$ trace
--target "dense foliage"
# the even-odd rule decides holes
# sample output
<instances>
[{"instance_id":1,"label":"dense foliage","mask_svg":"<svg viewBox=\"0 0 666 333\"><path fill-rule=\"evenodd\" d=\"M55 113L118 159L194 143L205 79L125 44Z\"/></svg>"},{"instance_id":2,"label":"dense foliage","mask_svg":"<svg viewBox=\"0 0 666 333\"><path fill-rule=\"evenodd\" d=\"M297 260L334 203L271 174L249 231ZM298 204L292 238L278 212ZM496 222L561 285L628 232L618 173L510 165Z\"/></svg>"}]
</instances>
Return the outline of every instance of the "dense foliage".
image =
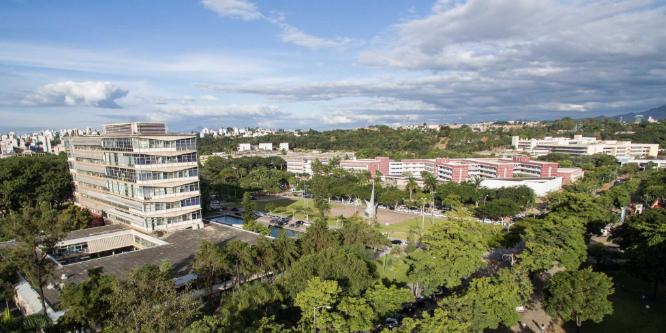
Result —
<instances>
[{"instance_id":1,"label":"dense foliage","mask_svg":"<svg viewBox=\"0 0 666 333\"><path fill-rule=\"evenodd\" d=\"M43 155L24 157L15 157L0 159L0 215L19 210L24 206L34 206L41 201L56 207L62 205L72 197L73 187L65 154L57 155L47 154Z\"/></svg>"}]
</instances>

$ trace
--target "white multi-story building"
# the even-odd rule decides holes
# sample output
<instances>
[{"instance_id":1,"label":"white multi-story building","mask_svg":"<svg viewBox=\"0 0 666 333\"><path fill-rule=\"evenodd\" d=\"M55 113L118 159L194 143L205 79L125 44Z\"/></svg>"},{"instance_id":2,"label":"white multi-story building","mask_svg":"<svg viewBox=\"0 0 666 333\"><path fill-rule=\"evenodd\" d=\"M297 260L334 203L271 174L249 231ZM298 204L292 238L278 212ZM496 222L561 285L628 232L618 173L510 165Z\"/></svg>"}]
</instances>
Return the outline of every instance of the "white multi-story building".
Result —
<instances>
[{"instance_id":1,"label":"white multi-story building","mask_svg":"<svg viewBox=\"0 0 666 333\"><path fill-rule=\"evenodd\" d=\"M75 186L75 199L78 204L116 223L123 223L133 228L148 232L156 230L170 231L189 228L199 228L203 226L201 214L198 169L195 137L191 135L167 134L165 123L120 123L105 126L103 135L67 137L65 141L70 168Z\"/></svg>"},{"instance_id":2,"label":"white multi-story building","mask_svg":"<svg viewBox=\"0 0 666 333\"><path fill-rule=\"evenodd\" d=\"M550 153L564 153L575 156L590 155L602 153L619 158L633 157L634 158L657 157L659 149L659 144L651 144L633 143L630 141L606 140L598 140L593 137L584 137L581 135L576 135L572 138L556 137L546 137L543 139L523 139L517 136L512 136L512 145L514 149L525 151L534 156L544 155Z\"/></svg>"},{"instance_id":3,"label":"white multi-story building","mask_svg":"<svg viewBox=\"0 0 666 333\"><path fill-rule=\"evenodd\" d=\"M258 150L267 151L272 151L273 149L273 144L271 143L259 143L258 148Z\"/></svg>"},{"instance_id":4,"label":"white multi-story building","mask_svg":"<svg viewBox=\"0 0 666 333\"><path fill-rule=\"evenodd\" d=\"M240 143L242 144L238 144L238 149L236 149L240 152L249 151L251 151L251 144L247 143Z\"/></svg>"},{"instance_id":5,"label":"white multi-story building","mask_svg":"<svg viewBox=\"0 0 666 333\"><path fill-rule=\"evenodd\" d=\"M540 178L561 177L562 183L566 184L583 176L583 171L578 168L559 168L558 163L531 160L526 157L515 157L511 159L495 158L477 158L455 159L442 158L432 159L409 159L398 161L391 160L387 157L377 157L373 159L345 160L341 161L340 165L343 169L351 171L361 171L368 172L374 177L378 171L385 180L391 178L395 180L410 175L418 180L422 178L421 173L425 172L435 175L438 180L443 181L463 182L476 178L486 179L493 178Z\"/></svg>"},{"instance_id":6,"label":"white multi-story building","mask_svg":"<svg viewBox=\"0 0 666 333\"><path fill-rule=\"evenodd\" d=\"M280 151L284 150L285 151L289 151L289 143L279 143L279 149Z\"/></svg>"}]
</instances>

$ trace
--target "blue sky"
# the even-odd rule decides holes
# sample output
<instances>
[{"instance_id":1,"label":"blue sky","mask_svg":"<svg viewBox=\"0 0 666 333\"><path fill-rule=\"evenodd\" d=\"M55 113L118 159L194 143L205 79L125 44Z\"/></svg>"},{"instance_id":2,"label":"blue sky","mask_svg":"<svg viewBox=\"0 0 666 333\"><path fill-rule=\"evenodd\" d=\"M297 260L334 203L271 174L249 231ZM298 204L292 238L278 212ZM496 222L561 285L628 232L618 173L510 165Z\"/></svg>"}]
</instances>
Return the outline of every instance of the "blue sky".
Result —
<instances>
[{"instance_id":1,"label":"blue sky","mask_svg":"<svg viewBox=\"0 0 666 333\"><path fill-rule=\"evenodd\" d=\"M664 1L622 0L586 1L523 0L413 1L398 0L314 1L183 0L175 1L0 1L0 129L45 127L58 128L98 126L106 122L133 120L163 120L176 130L224 126L332 129L373 124L428 123L521 119L551 119L565 116L580 117L640 111L666 103L666 5Z\"/></svg>"}]
</instances>

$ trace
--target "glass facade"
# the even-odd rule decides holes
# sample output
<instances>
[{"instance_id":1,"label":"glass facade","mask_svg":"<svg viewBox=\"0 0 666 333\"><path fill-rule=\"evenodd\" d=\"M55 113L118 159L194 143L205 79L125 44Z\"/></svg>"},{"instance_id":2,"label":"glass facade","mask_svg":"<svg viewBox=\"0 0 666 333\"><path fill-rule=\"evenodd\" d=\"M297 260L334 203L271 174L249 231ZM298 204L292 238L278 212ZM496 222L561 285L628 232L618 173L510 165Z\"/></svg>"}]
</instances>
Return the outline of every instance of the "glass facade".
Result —
<instances>
[{"instance_id":1,"label":"glass facade","mask_svg":"<svg viewBox=\"0 0 666 333\"><path fill-rule=\"evenodd\" d=\"M68 162L76 187L76 200L83 206L95 212L103 213L106 218L149 231L167 227L172 224L178 223L179 228L202 226L201 217L196 146L195 136L170 135L164 134L164 140L158 135L145 136L137 135L124 136L115 133L111 136L82 136L68 137L65 144L68 154ZM182 214L177 214L178 210L183 210Z\"/></svg>"}]
</instances>

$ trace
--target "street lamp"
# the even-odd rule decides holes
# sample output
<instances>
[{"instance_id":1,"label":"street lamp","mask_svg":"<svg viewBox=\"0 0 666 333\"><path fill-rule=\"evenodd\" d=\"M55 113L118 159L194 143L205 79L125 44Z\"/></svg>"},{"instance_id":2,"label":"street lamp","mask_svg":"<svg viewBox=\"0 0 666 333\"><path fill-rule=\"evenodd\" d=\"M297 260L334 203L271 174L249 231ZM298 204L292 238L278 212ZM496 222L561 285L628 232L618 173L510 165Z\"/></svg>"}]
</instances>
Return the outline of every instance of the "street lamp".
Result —
<instances>
[{"instance_id":1,"label":"street lamp","mask_svg":"<svg viewBox=\"0 0 666 333\"><path fill-rule=\"evenodd\" d=\"M330 309L331 309L331 306L325 305L321 305L323 306L319 306L313 307L313 332L315 333L317 332L317 328L316 319L317 310L321 308Z\"/></svg>"}]
</instances>

